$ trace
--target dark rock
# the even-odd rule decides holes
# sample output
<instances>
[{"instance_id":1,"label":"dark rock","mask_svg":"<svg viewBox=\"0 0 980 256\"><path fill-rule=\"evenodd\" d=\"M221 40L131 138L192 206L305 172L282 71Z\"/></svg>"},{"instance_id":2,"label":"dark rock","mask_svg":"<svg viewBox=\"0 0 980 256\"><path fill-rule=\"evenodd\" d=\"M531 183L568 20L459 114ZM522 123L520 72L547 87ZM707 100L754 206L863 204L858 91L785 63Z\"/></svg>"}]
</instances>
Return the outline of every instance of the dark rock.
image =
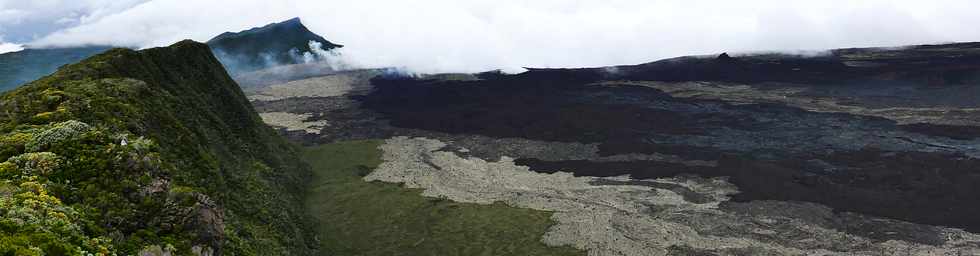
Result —
<instances>
[{"instance_id":1,"label":"dark rock","mask_svg":"<svg viewBox=\"0 0 980 256\"><path fill-rule=\"evenodd\" d=\"M546 141L597 143L602 156L636 153L657 153L675 155L682 159L718 161L718 167L689 166L653 161L614 162L574 161L545 161L530 158L518 159L517 163L541 172L573 171L576 175L606 177L628 174L635 178L656 178L690 174L712 177L727 177L742 191L733 198L740 203L759 200L803 201L824 204L840 211L849 211L931 225L942 225L980 231L980 224L971 217L980 213L980 199L973 195L980 194L980 178L973 170L980 167L980 160L963 156L971 148L964 146L945 146L932 137L909 134L893 120L842 113L817 113L776 103L754 104L735 104L719 100L674 98L656 89L626 84L604 85L593 84L607 78L591 69L532 69L526 73L493 80L471 81L431 81L412 79L374 79L376 90L365 96L354 97L366 108L377 113L394 127L505 138L514 137ZM841 71L839 79L850 75L851 69L838 61L839 57L800 57L771 59L776 64L761 64L763 73L790 67L822 73ZM670 65L697 68L701 60L683 59ZM693 79L712 78L712 73L697 72L689 73ZM787 73L785 77L801 83L810 78ZM969 61L970 56L955 61ZM893 62L908 63L900 58Z\"/></svg>"},{"instance_id":2,"label":"dark rock","mask_svg":"<svg viewBox=\"0 0 980 256\"><path fill-rule=\"evenodd\" d=\"M716 60L719 62L730 62L734 61L734 58L733 58L726 53L723 53L716 57Z\"/></svg>"}]
</instances>

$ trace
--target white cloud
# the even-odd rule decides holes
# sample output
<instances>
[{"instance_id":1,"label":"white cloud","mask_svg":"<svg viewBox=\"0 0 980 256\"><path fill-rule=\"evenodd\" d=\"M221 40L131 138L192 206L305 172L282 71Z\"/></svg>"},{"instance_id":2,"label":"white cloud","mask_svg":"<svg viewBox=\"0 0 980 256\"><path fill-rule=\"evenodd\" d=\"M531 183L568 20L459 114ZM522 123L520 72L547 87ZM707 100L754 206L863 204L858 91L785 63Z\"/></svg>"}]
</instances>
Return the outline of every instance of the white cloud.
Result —
<instances>
[{"instance_id":1,"label":"white cloud","mask_svg":"<svg viewBox=\"0 0 980 256\"><path fill-rule=\"evenodd\" d=\"M69 27L80 25L92 21L97 20L106 15L123 11L135 5L150 0L0 0L0 31L6 34L8 40L17 42L30 41L54 31Z\"/></svg>"},{"instance_id":2,"label":"white cloud","mask_svg":"<svg viewBox=\"0 0 980 256\"><path fill-rule=\"evenodd\" d=\"M3 35L0 35L0 54L10 52L14 52L19 51L24 49L21 45L7 42L4 42Z\"/></svg>"},{"instance_id":3,"label":"white cloud","mask_svg":"<svg viewBox=\"0 0 980 256\"><path fill-rule=\"evenodd\" d=\"M23 50L22 46L17 44L0 42L0 54L10 52L14 52L18 51Z\"/></svg>"},{"instance_id":4,"label":"white cloud","mask_svg":"<svg viewBox=\"0 0 980 256\"><path fill-rule=\"evenodd\" d=\"M772 0L718 1L696 0L662 1L650 0L498 0L342 1L290 0L278 1L256 0L153 0L120 12L91 18L80 25L51 34L35 43L47 45L97 43L144 47L165 45L186 38L202 41L225 31L235 31L298 16L314 31L335 42L346 45L344 53L350 60L365 66L400 66L423 72L478 71L499 68L516 71L522 66L551 67L574 67L640 63L680 55L717 53L727 51L791 50L863 46L885 46L952 41L980 41L980 31L973 27L980 22L980 5L968 0L909 1L905 0L864 0L780 1Z\"/></svg>"}]
</instances>

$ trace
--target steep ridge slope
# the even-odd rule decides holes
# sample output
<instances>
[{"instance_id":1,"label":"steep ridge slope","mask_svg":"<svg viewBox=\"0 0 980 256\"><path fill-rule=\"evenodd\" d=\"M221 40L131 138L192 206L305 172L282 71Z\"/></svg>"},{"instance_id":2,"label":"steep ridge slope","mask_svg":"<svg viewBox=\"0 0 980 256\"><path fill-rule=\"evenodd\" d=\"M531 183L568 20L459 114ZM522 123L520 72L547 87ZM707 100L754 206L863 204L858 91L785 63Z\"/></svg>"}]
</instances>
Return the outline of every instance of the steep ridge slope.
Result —
<instances>
[{"instance_id":1,"label":"steep ridge slope","mask_svg":"<svg viewBox=\"0 0 980 256\"><path fill-rule=\"evenodd\" d=\"M315 252L315 239L301 204L309 168L298 159L297 150L263 124L240 90L205 44L184 40L171 46L138 51L115 49L63 68L56 73L0 96L0 157L8 160L0 165L0 205L0 235L10 238L0 240L0 253L39 251L55 255L82 252L132 254L139 252L250 255L306 255Z\"/></svg>"}]
</instances>

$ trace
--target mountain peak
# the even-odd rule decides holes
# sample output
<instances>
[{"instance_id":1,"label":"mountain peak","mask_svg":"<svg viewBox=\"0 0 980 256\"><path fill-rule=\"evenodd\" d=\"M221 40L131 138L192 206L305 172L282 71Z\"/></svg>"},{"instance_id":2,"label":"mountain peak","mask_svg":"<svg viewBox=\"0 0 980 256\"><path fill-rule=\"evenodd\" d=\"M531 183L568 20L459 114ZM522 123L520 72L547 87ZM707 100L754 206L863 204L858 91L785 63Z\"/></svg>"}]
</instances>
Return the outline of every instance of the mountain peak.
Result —
<instances>
[{"instance_id":1,"label":"mountain peak","mask_svg":"<svg viewBox=\"0 0 980 256\"><path fill-rule=\"evenodd\" d=\"M317 43L322 50L329 50L342 47L342 45L335 44L309 30L298 17L284 21L237 32L226 32L206 42L214 51L217 56L230 72L235 73L241 71L246 72L278 65L302 63L301 56L306 52L315 52L310 43Z\"/></svg>"},{"instance_id":2,"label":"mountain peak","mask_svg":"<svg viewBox=\"0 0 980 256\"><path fill-rule=\"evenodd\" d=\"M302 25L301 19L299 17L296 17L289 19L285 21L279 23L288 24L298 24Z\"/></svg>"},{"instance_id":3,"label":"mountain peak","mask_svg":"<svg viewBox=\"0 0 980 256\"><path fill-rule=\"evenodd\" d=\"M733 58L725 52L726 53L722 53L716 58L719 60L729 60Z\"/></svg>"}]
</instances>

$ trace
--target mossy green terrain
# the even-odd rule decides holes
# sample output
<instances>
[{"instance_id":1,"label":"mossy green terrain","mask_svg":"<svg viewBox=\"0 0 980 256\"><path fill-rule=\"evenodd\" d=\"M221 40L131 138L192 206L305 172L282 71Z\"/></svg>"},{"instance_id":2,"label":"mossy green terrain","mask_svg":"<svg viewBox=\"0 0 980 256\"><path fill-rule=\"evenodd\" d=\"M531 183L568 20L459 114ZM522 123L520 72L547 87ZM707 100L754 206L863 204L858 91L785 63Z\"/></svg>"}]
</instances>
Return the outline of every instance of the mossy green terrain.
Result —
<instances>
[{"instance_id":1,"label":"mossy green terrain","mask_svg":"<svg viewBox=\"0 0 980 256\"><path fill-rule=\"evenodd\" d=\"M405 188L399 185L376 182L365 182L362 178L381 163L381 152L378 148L382 141L371 140L334 143L308 148L303 156L313 169L315 178L307 201L309 212L318 219L322 254L327 255L584 255L584 253L569 247L549 247L539 240L552 224L551 213L527 209L519 209L500 204L488 205L457 203L441 199L420 196L421 190Z\"/></svg>"},{"instance_id":2,"label":"mossy green terrain","mask_svg":"<svg viewBox=\"0 0 980 256\"><path fill-rule=\"evenodd\" d=\"M263 124L236 84L231 79L205 44L183 41L172 46L138 51L115 49L62 68L56 73L0 95L0 187L0 255L132 255L142 251L186 255L211 252L232 255L311 255L316 253L315 235L302 204L310 169L299 159L300 151Z\"/></svg>"}]
</instances>

